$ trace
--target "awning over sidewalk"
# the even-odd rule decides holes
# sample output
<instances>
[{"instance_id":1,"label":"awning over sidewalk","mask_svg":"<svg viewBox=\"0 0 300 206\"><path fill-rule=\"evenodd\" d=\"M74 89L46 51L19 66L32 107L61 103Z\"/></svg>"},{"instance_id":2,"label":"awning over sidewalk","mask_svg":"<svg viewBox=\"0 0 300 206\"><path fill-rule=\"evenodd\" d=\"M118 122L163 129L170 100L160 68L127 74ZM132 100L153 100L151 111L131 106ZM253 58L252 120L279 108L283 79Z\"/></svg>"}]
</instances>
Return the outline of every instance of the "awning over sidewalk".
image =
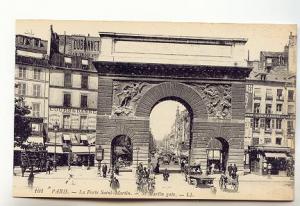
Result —
<instances>
[{"instance_id":1,"label":"awning over sidewalk","mask_svg":"<svg viewBox=\"0 0 300 206\"><path fill-rule=\"evenodd\" d=\"M92 154L95 153L95 146L90 146L90 152L88 146L72 146L72 153L81 154L90 154L88 153Z\"/></svg>"},{"instance_id":2,"label":"awning over sidewalk","mask_svg":"<svg viewBox=\"0 0 300 206\"><path fill-rule=\"evenodd\" d=\"M63 139L66 140L71 140L70 137L71 136L67 134L63 134Z\"/></svg>"},{"instance_id":3,"label":"awning over sidewalk","mask_svg":"<svg viewBox=\"0 0 300 206\"><path fill-rule=\"evenodd\" d=\"M49 153L54 153L55 149L55 146L51 146L53 145L47 147L48 154ZM62 149L62 146L56 146L56 153L62 154L63 153L64 153Z\"/></svg>"},{"instance_id":4,"label":"awning over sidewalk","mask_svg":"<svg viewBox=\"0 0 300 206\"><path fill-rule=\"evenodd\" d=\"M249 150L252 151L259 151L271 153L281 152L286 153L290 153L290 148L288 147L283 146L279 145L269 144L258 144L260 145L250 146Z\"/></svg>"},{"instance_id":5,"label":"awning over sidewalk","mask_svg":"<svg viewBox=\"0 0 300 206\"><path fill-rule=\"evenodd\" d=\"M265 157L270 158L287 158L287 155L284 153L267 153L266 151L265 156Z\"/></svg>"}]
</instances>

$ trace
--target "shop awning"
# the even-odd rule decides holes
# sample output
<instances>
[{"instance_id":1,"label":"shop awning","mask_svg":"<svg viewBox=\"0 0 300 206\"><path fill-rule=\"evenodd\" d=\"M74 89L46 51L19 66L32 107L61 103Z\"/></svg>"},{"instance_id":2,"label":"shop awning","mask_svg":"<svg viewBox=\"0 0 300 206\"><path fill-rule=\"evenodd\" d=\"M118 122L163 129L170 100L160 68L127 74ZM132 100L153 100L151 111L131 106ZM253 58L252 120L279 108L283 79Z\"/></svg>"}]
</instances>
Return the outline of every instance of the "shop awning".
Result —
<instances>
[{"instance_id":1,"label":"shop awning","mask_svg":"<svg viewBox=\"0 0 300 206\"><path fill-rule=\"evenodd\" d=\"M287 158L287 155L284 153L265 153L265 157L270 158Z\"/></svg>"},{"instance_id":2,"label":"shop awning","mask_svg":"<svg viewBox=\"0 0 300 206\"><path fill-rule=\"evenodd\" d=\"M80 137L81 137L81 141L86 140L87 140L87 135L85 134L81 134Z\"/></svg>"},{"instance_id":3,"label":"shop awning","mask_svg":"<svg viewBox=\"0 0 300 206\"><path fill-rule=\"evenodd\" d=\"M48 146L47 149L48 153L54 153L55 149L55 146ZM64 153L62 149L62 146L56 146L56 153L60 153L60 154Z\"/></svg>"},{"instance_id":4,"label":"shop awning","mask_svg":"<svg viewBox=\"0 0 300 206\"><path fill-rule=\"evenodd\" d=\"M27 139L28 142L37 143L43 143L43 137L37 136L32 136L28 137L28 141Z\"/></svg>"},{"instance_id":5,"label":"shop awning","mask_svg":"<svg viewBox=\"0 0 300 206\"><path fill-rule=\"evenodd\" d=\"M63 135L63 139L66 140L70 140L70 135L64 134Z\"/></svg>"},{"instance_id":6,"label":"shop awning","mask_svg":"<svg viewBox=\"0 0 300 206\"><path fill-rule=\"evenodd\" d=\"M88 146L72 146L72 153L83 154L87 154L91 153L89 154L95 153L95 146L90 146L90 152Z\"/></svg>"}]
</instances>

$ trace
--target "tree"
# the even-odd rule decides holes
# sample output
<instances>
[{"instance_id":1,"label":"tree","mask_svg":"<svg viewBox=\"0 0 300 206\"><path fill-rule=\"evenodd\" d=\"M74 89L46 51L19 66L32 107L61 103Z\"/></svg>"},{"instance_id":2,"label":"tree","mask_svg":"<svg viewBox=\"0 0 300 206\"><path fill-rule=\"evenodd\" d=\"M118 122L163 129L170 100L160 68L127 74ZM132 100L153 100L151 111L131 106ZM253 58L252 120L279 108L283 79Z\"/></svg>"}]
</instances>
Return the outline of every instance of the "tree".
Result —
<instances>
[{"instance_id":1,"label":"tree","mask_svg":"<svg viewBox=\"0 0 300 206\"><path fill-rule=\"evenodd\" d=\"M28 106L24 105L24 98L22 97L15 97L15 107L14 126L14 138L15 146L20 146L18 147L24 148L24 147L23 143L26 142L26 141L31 134L31 131L30 120L26 115L30 114L30 109Z\"/></svg>"}]
</instances>

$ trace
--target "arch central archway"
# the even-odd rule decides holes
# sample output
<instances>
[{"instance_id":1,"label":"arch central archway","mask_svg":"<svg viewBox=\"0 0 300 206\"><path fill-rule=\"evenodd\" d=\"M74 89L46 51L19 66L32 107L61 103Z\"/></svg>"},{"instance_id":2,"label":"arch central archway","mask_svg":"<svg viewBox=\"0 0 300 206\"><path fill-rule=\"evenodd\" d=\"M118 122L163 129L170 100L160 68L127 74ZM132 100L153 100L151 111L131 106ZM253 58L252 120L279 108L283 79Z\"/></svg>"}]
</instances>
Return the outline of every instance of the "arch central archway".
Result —
<instances>
[{"instance_id":1,"label":"arch central archway","mask_svg":"<svg viewBox=\"0 0 300 206\"><path fill-rule=\"evenodd\" d=\"M137 105L135 115L143 117L149 117L152 110L155 105L164 100L169 99L179 101L191 109L194 118L203 118L207 119L207 111L203 100L198 92L193 88L186 84L174 82L164 82L149 89L142 97Z\"/></svg>"}]
</instances>

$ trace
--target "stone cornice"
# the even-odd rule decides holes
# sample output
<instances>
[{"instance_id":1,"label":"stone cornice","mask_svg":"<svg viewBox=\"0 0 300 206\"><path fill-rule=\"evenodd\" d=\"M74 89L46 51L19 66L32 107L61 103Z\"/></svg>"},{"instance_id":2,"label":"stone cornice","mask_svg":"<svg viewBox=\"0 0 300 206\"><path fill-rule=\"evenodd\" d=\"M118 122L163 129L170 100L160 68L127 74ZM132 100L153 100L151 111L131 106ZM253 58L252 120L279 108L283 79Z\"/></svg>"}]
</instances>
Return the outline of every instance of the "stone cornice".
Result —
<instances>
[{"instance_id":1,"label":"stone cornice","mask_svg":"<svg viewBox=\"0 0 300 206\"><path fill-rule=\"evenodd\" d=\"M105 37L110 37L114 39L114 40L131 41L144 41L151 42L172 43L193 44L219 45L231 45L229 46L236 44L245 44L248 40L244 38L226 38L204 37L184 36L158 35L134 34L125 33L103 32L99 32L100 38Z\"/></svg>"},{"instance_id":2,"label":"stone cornice","mask_svg":"<svg viewBox=\"0 0 300 206\"><path fill-rule=\"evenodd\" d=\"M248 76L252 69L251 67L228 67L222 66L192 65L163 64L153 63L137 63L119 62L99 61L95 61L94 64L100 76L126 76L130 77L135 76L141 77L145 76L148 77L169 78L178 77L183 77L187 79L210 79L243 80Z\"/></svg>"}]
</instances>

